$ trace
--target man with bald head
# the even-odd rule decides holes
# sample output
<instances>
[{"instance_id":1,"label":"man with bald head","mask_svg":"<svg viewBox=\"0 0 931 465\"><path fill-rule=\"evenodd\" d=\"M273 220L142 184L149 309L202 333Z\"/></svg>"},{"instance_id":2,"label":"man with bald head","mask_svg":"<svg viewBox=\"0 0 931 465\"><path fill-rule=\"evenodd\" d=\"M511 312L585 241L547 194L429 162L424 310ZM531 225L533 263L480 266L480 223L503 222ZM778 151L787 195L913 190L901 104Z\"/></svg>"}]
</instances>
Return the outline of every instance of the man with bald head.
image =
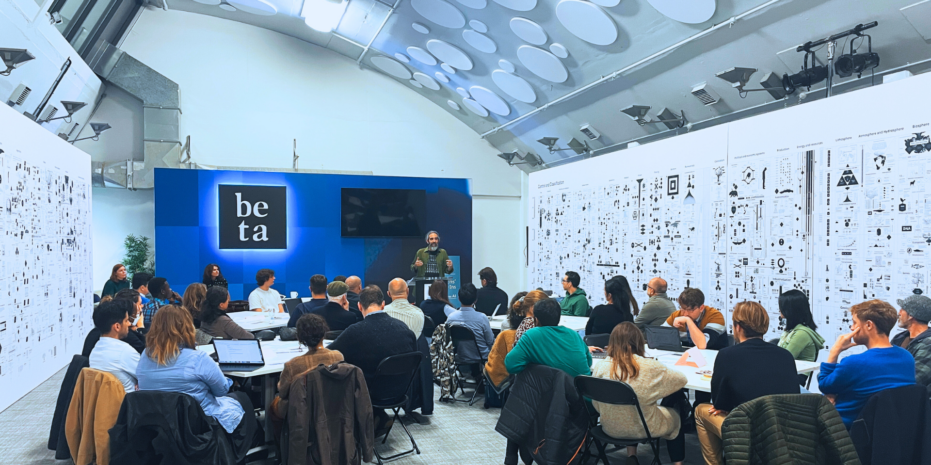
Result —
<instances>
[{"instance_id":1,"label":"man with bald head","mask_svg":"<svg viewBox=\"0 0 931 465\"><path fill-rule=\"evenodd\" d=\"M660 277L655 277L648 282L646 292L649 297L648 303L644 304L638 315L633 322L640 327L651 325L657 326L662 325L671 314L676 311L676 304L666 296L667 286L667 282Z\"/></svg>"},{"instance_id":2,"label":"man with bald head","mask_svg":"<svg viewBox=\"0 0 931 465\"><path fill-rule=\"evenodd\" d=\"M415 335L416 337L420 337L424 323L424 315L421 309L411 304L408 300L408 287L406 281L401 278L395 278L388 284L388 294L391 299L391 303L385 307L385 311L388 315L405 323Z\"/></svg>"},{"instance_id":3,"label":"man with bald head","mask_svg":"<svg viewBox=\"0 0 931 465\"><path fill-rule=\"evenodd\" d=\"M349 302L349 311L353 312L356 315L357 319L361 321L363 317L359 309L359 294L362 290L362 280L357 276L352 276L346 278L345 283L349 289L347 293L347 299Z\"/></svg>"}]
</instances>

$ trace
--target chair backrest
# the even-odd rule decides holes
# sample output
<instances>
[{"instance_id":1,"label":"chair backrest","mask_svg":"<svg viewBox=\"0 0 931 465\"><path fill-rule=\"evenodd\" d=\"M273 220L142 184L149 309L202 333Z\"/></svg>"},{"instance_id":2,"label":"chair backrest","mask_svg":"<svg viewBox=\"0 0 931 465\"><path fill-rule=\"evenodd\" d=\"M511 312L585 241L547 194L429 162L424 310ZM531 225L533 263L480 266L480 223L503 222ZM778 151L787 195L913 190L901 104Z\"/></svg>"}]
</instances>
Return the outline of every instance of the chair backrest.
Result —
<instances>
[{"instance_id":1,"label":"chair backrest","mask_svg":"<svg viewBox=\"0 0 931 465\"><path fill-rule=\"evenodd\" d=\"M226 312L229 313L241 312L245 311L249 311L249 304L247 300L234 300L229 303Z\"/></svg>"},{"instance_id":2,"label":"chair backrest","mask_svg":"<svg viewBox=\"0 0 931 465\"><path fill-rule=\"evenodd\" d=\"M608 344L610 338L610 334L595 334L593 335L589 335L584 337L585 344L589 346L593 346L602 348L606 348Z\"/></svg>"},{"instance_id":3,"label":"chair backrest","mask_svg":"<svg viewBox=\"0 0 931 465\"><path fill-rule=\"evenodd\" d=\"M648 438L652 439L649 429L642 412L636 392L627 383L613 380L588 376L577 376L574 381L576 387L580 394L584 397L590 398L591 400L614 405L628 405L635 406L640 417L645 432Z\"/></svg>"},{"instance_id":4,"label":"chair backrest","mask_svg":"<svg viewBox=\"0 0 931 465\"><path fill-rule=\"evenodd\" d=\"M57 401L49 436L48 448L51 450L56 450L56 458L60 460L70 458L70 451L68 447L65 435L65 421L78 377L82 369L89 366L89 361L88 357L80 355L74 355L62 383Z\"/></svg>"},{"instance_id":5,"label":"chair backrest","mask_svg":"<svg viewBox=\"0 0 931 465\"><path fill-rule=\"evenodd\" d=\"M395 355L387 357L380 362L376 370L375 376L369 384L373 387L377 387L377 399L373 394L373 404L395 404L403 401L409 391L416 373L420 368L424 355L420 352L411 352L411 353Z\"/></svg>"},{"instance_id":6,"label":"chair backrest","mask_svg":"<svg viewBox=\"0 0 931 465\"><path fill-rule=\"evenodd\" d=\"M436 327L435 323L431 317L425 315L424 318L423 330L421 335L425 337L431 337Z\"/></svg>"},{"instance_id":7,"label":"chair backrest","mask_svg":"<svg viewBox=\"0 0 931 465\"><path fill-rule=\"evenodd\" d=\"M109 464L110 450L109 437L107 431L115 425L125 394L122 382L111 373L90 368L85 368L79 373L65 423L67 442L75 463L93 463ZM93 412L92 416L86 413Z\"/></svg>"},{"instance_id":8,"label":"chair backrest","mask_svg":"<svg viewBox=\"0 0 931 465\"><path fill-rule=\"evenodd\" d=\"M334 340L344 331L342 330L335 330L333 331L329 331L325 333L324 338L324 339L329 340Z\"/></svg>"},{"instance_id":9,"label":"chair backrest","mask_svg":"<svg viewBox=\"0 0 931 465\"><path fill-rule=\"evenodd\" d=\"M453 344L454 354L458 355L458 353L463 344L473 344L475 351L475 353L480 354L481 352L479 348L473 331L467 327L460 324L447 324L447 334Z\"/></svg>"},{"instance_id":10,"label":"chair backrest","mask_svg":"<svg viewBox=\"0 0 931 465\"><path fill-rule=\"evenodd\" d=\"M284 301L286 307L286 311L290 313L292 311L301 303L302 303L300 298L289 298Z\"/></svg>"}]
</instances>

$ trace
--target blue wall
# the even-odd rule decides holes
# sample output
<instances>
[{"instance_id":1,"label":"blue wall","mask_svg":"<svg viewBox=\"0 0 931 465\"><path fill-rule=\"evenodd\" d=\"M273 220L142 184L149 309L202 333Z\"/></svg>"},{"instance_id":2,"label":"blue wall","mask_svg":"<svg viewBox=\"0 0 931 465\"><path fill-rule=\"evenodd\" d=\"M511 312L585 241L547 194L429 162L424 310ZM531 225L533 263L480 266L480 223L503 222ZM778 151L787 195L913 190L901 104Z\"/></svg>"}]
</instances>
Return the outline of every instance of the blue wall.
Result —
<instances>
[{"instance_id":1,"label":"blue wall","mask_svg":"<svg viewBox=\"0 0 931 465\"><path fill-rule=\"evenodd\" d=\"M371 188L425 189L427 194L427 230L438 230L442 238L441 247L460 258L460 276L469 277L472 272L472 199L469 179L455 179L334 175L268 172L157 169L155 175L155 230L156 274L167 279L175 291L182 293L189 283L201 282L204 268L210 263L217 263L228 282L232 299L243 299L256 287L255 274L260 268L271 268L276 274L275 289L286 295L295 290L303 297L309 296L309 277L320 272L329 278L339 275L357 275L363 278L363 285L378 284L384 291L389 280L395 277L411 278L409 266L416 250L425 246L423 238L341 238L340 233L340 192L342 187ZM283 250L220 250L218 246L218 184L272 185L287 186L288 249Z\"/></svg>"}]
</instances>

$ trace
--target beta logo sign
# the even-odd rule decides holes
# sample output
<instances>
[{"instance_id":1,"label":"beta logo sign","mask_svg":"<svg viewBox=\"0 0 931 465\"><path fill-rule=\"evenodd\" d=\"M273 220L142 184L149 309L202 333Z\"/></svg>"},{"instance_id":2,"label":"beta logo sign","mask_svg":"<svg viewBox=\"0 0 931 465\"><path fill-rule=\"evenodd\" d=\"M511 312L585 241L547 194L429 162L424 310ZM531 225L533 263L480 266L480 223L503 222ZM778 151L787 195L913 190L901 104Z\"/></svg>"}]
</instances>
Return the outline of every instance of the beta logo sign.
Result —
<instances>
[{"instance_id":1,"label":"beta logo sign","mask_svg":"<svg viewBox=\"0 0 931 465\"><path fill-rule=\"evenodd\" d=\"M287 199L286 186L277 186L219 185L219 249L287 249Z\"/></svg>"}]
</instances>

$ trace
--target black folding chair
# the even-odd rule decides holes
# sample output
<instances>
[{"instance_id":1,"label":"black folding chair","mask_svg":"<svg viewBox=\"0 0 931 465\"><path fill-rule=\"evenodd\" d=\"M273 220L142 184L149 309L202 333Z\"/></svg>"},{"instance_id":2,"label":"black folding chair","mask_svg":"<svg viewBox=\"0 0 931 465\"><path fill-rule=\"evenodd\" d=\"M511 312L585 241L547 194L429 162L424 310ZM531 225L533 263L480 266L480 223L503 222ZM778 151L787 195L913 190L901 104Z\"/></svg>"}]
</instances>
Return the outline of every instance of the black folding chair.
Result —
<instances>
[{"instance_id":1,"label":"black folding chair","mask_svg":"<svg viewBox=\"0 0 931 465\"><path fill-rule=\"evenodd\" d=\"M426 338L432 338L433 333L435 330L436 326L432 318L425 315L424 318L424 323L421 335Z\"/></svg>"},{"instance_id":2,"label":"black folding chair","mask_svg":"<svg viewBox=\"0 0 931 465\"><path fill-rule=\"evenodd\" d=\"M324 339L329 340L334 340L344 331L342 330L335 330L331 331L325 332Z\"/></svg>"},{"instance_id":3,"label":"black folding chair","mask_svg":"<svg viewBox=\"0 0 931 465\"><path fill-rule=\"evenodd\" d=\"M602 348L606 348L608 344L610 338L610 334L596 334L592 335L588 335L583 338L586 345L591 346Z\"/></svg>"},{"instance_id":4,"label":"black folding chair","mask_svg":"<svg viewBox=\"0 0 931 465\"><path fill-rule=\"evenodd\" d=\"M474 363L463 363L463 365L471 365L478 363L481 368L485 366L486 360L481 357L481 352L478 346L473 331L467 327L461 325L451 324L447 324L447 334L453 344L455 354L456 366L455 373L456 373L458 389L464 394L466 394L463 387L466 383L459 375L459 356L460 348L471 343L475 348L475 353L479 354L480 360ZM470 406L474 404L476 400L476 396L480 388L485 385L484 376L478 375L476 382L468 384L474 384L472 396L468 401L456 398L455 393L451 393L451 397L458 402L468 402Z\"/></svg>"},{"instance_id":5,"label":"black folding chair","mask_svg":"<svg viewBox=\"0 0 931 465\"><path fill-rule=\"evenodd\" d=\"M591 425L589 429L594 442L599 452L599 457L595 463L603 461L606 465L610 465L606 453L606 444L621 446L636 445L642 443L649 443L653 451L654 457L651 464L660 465L660 438L652 438L644 417L636 394L628 384L618 381L587 376L576 376L574 385L582 396L598 402L615 405L628 405L635 406L646 434L646 438L616 438L606 435L601 425ZM587 462L588 447L581 462Z\"/></svg>"},{"instance_id":6,"label":"black folding chair","mask_svg":"<svg viewBox=\"0 0 931 465\"><path fill-rule=\"evenodd\" d=\"M420 450L411 434L402 421L398 421L400 409L408 402L409 393L417 371L422 363L423 355L420 351L410 353L391 356L384 359L378 365L375 376L369 385L375 388L371 392L373 409L391 409L394 413L393 422L386 431L382 443L386 443L388 435L393 427L394 422L400 423L412 443L412 449L383 458L376 449L375 453L378 464L382 464L384 460L389 460L415 452L420 455Z\"/></svg>"}]
</instances>

